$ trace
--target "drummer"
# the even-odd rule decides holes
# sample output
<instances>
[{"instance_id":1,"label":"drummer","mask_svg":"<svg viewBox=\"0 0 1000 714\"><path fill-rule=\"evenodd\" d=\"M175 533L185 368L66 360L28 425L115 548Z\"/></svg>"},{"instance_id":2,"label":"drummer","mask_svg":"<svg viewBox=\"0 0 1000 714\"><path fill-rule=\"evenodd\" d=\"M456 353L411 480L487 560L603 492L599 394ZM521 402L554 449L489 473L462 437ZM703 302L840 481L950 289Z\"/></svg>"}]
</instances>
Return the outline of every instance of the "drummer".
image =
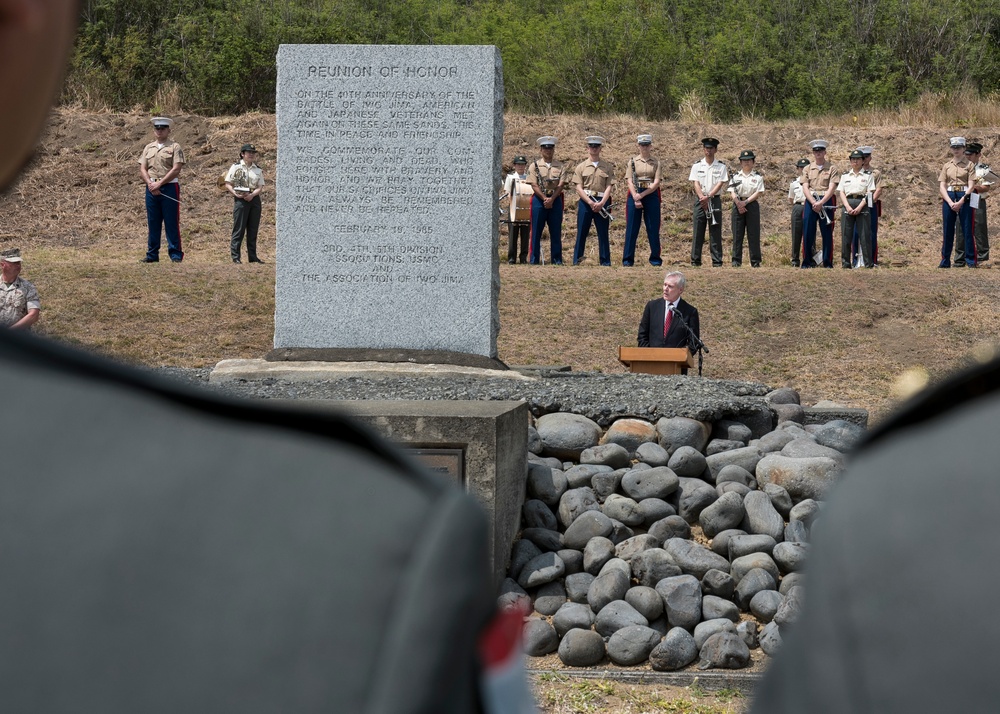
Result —
<instances>
[{"instance_id":1,"label":"drummer","mask_svg":"<svg viewBox=\"0 0 1000 714\"><path fill-rule=\"evenodd\" d=\"M527 160L524 155L514 156L513 163L513 171L506 177L504 185L504 194L510 199L508 243L508 264L514 264L519 261L522 265L527 262L529 246L530 228L530 202L533 191L530 185L526 183L527 175ZM518 210L523 204L527 210ZM518 254L518 244L520 240L520 251Z\"/></svg>"},{"instance_id":2,"label":"drummer","mask_svg":"<svg viewBox=\"0 0 1000 714\"><path fill-rule=\"evenodd\" d=\"M628 163L626 170L626 179L628 187L628 196L626 204L626 234L623 258L623 266L628 267L633 266L640 225L644 220L650 248L650 264L656 266L662 265L660 250L661 203L660 185L661 181L661 169L659 160L651 156L652 137L649 133L637 136L639 155L632 157Z\"/></svg>"}]
</instances>

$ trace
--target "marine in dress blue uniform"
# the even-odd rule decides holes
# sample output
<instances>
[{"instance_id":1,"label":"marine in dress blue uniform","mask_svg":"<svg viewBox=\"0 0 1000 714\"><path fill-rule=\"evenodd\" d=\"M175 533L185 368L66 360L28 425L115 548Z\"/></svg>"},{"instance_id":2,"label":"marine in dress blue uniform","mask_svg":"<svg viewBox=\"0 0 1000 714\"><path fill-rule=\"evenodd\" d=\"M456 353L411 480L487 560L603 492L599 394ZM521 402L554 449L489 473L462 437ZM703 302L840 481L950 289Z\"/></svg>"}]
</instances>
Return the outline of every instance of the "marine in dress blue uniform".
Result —
<instances>
[{"instance_id":1,"label":"marine in dress blue uniform","mask_svg":"<svg viewBox=\"0 0 1000 714\"><path fill-rule=\"evenodd\" d=\"M577 232L572 264L577 265L583 260L586 242L592 223L597 229L599 252L599 262L601 266L611 266L609 232L613 174L613 165L599 158L604 141L602 136L588 136L586 140L589 159L577 165L573 179L579 198L577 210Z\"/></svg>"},{"instance_id":2,"label":"marine in dress blue uniform","mask_svg":"<svg viewBox=\"0 0 1000 714\"><path fill-rule=\"evenodd\" d=\"M637 138L640 154L630 159L626 168L626 182L628 186L628 196L626 204L626 236L623 254L623 266L629 267L634 264L635 252L641 223L645 221L646 230L650 248L650 264L656 266L662 265L660 238L661 216L661 168L659 160L651 156L652 136L648 134L641 134Z\"/></svg>"},{"instance_id":3,"label":"marine in dress blue uniform","mask_svg":"<svg viewBox=\"0 0 1000 714\"><path fill-rule=\"evenodd\" d=\"M832 268L832 239L834 223L834 211L836 203L835 192L839 177L839 173L834 165L826 160L827 142L818 138L810 143L814 159L804 171L801 181L806 199L803 215L804 230L803 241L804 254L801 268L817 267L814 259L817 225L821 234L822 248L822 267Z\"/></svg>"},{"instance_id":4,"label":"marine in dress blue uniform","mask_svg":"<svg viewBox=\"0 0 1000 714\"><path fill-rule=\"evenodd\" d=\"M152 122L156 139L145 146L139 159L140 173L145 185L145 204L147 216L148 236L147 253L141 262L147 263L158 262L162 232L166 233L169 256L172 262L182 262L183 254L179 225L180 209L180 188L178 177L185 161L182 146L169 138L172 130L173 121L166 117L153 117Z\"/></svg>"},{"instance_id":5,"label":"marine in dress blue uniform","mask_svg":"<svg viewBox=\"0 0 1000 714\"><path fill-rule=\"evenodd\" d=\"M943 234L940 268L951 268L951 255L955 238L956 224L961 226L965 247L964 256L965 262L956 267L976 267L976 252L972 221L972 211L967 197L973 192L974 176L972 165L964 156L966 141L965 137L951 137L949 144L954 157L944 165L939 175L939 192L942 197L942 212Z\"/></svg>"},{"instance_id":6,"label":"marine in dress blue uniform","mask_svg":"<svg viewBox=\"0 0 1000 714\"><path fill-rule=\"evenodd\" d=\"M970 195L970 206L972 213L972 221L976 250L976 261L978 265L988 260L990 255L988 235L986 196L993 186L993 181L989 180L995 177L989 166L980 162L983 146L977 142L969 141L963 154L972 165L974 174L973 191L979 195L977 207L971 208L972 197ZM955 263L964 262L964 245L960 242L955 245Z\"/></svg>"},{"instance_id":7,"label":"marine in dress blue uniform","mask_svg":"<svg viewBox=\"0 0 1000 714\"><path fill-rule=\"evenodd\" d=\"M528 167L527 180L534 193L531 204L530 254L529 259L530 264L539 264L541 260L540 242L543 230L548 226L550 241L550 259L552 264L559 265L563 264L561 233L564 208L564 186L566 178L564 164L554 158L557 141L556 136L542 136L537 141L540 148L541 157L537 159Z\"/></svg>"}]
</instances>

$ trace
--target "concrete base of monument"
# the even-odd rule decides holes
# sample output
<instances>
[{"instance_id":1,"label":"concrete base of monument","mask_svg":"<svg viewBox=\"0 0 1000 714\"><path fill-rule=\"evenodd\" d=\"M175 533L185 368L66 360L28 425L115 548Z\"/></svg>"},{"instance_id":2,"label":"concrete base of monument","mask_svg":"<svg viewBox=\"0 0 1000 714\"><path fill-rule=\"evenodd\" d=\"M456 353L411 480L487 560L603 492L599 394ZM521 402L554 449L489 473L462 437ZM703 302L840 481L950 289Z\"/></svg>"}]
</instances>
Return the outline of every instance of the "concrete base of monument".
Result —
<instances>
[{"instance_id":1,"label":"concrete base of monument","mask_svg":"<svg viewBox=\"0 0 1000 714\"><path fill-rule=\"evenodd\" d=\"M240 380L276 379L302 382L361 377L377 378L381 376L388 377L449 377L464 376L529 381L535 379L516 371L447 364L423 364L406 362L356 361L270 361L262 359L232 359L219 361L208 377L210 382L217 383Z\"/></svg>"},{"instance_id":2,"label":"concrete base of monument","mask_svg":"<svg viewBox=\"0 0 1000 714\"><path fill-rule=\"evenodd\" d=\"M462 487L482 505L490 519L489 554L495 588L499 588L506 574L513 540L519 529L526 488L528 407L525 402L502 401L404 401L278 400L289 408L346 413L364 423L384 437L403 447L410 455L426 467Z\"/></svg>"},{"instance_id":3,"label":"concrete base of monument","mask_svg":"<svg viewBox=\"0 0 1000 714\"><path fill-rule=\"evenodd\" d=\"M404 363L450 365L495 370L507 370L508 366L498 359L487 357L483 355L441 350L351 348L276 348L265 354L264 359L268 361L369 362Z\"/></svg>"}]
</instances>

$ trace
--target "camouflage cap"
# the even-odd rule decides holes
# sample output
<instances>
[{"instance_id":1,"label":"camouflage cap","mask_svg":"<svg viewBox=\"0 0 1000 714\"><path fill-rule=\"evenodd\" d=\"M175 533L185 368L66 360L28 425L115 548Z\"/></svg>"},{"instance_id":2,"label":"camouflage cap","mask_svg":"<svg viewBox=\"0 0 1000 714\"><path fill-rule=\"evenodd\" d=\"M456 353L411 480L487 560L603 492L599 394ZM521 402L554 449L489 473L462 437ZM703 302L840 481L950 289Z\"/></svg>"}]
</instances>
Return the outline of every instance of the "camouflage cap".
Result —
<instances>
[{"instance_id":1,"label":"camouflage cap","mask_svg":"<svg viewBox=\"0 0 1000 714\"><path fill-rule=\"evenodd\" d=\"M17 263L23 262L18 248L13 248L11 249L3 250L0 254L0 261L4 262Z\"/></svg>"}]
</instances>

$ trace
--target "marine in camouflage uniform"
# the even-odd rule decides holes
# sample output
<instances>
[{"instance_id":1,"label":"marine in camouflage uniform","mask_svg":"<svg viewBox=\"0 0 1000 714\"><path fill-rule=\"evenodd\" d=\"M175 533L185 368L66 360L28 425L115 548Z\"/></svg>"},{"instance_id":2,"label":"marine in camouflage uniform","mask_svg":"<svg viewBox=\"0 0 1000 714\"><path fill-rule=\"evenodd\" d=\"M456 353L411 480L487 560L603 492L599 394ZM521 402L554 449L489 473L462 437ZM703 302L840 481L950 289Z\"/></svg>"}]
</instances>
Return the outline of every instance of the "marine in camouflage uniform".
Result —
<instances>
[{"instance_id":1,"label":"marine in camouflage uniform","mask_svg":"<svg viewBox=\"0 0 1000 714\"><path fill-rule=\"evenodd\" d=\"M41 305L37 290L31 282L19 276L23 262L18 249L9 249L0 254L0 268L2 275L0 282L0 326L15 329L29 329L39 318Z\"/></svg>"}]
</instances>

